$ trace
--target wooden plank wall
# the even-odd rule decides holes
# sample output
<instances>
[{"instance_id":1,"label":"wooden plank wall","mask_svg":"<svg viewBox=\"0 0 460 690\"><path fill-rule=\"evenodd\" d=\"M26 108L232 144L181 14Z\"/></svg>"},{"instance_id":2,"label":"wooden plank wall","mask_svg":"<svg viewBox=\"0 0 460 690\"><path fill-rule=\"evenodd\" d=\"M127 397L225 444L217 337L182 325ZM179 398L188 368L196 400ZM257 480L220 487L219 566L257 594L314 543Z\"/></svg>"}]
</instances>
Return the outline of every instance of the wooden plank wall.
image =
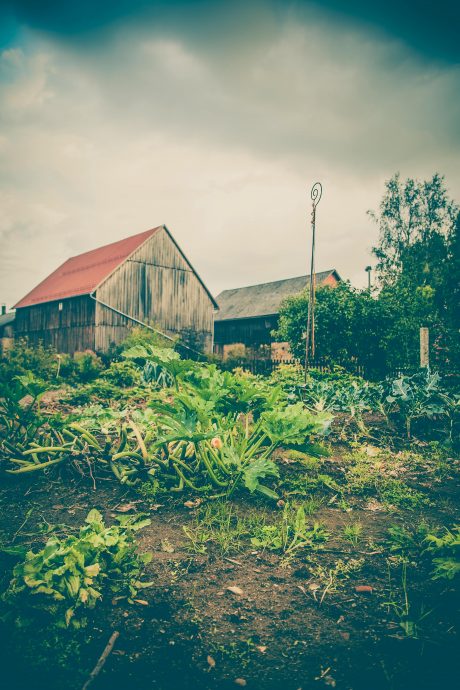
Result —
<instances>
[{"instance_id":1,"label":"wooden plank wall","mask_svg":"<svg viewBox=\"0 0 460 690\"><path fill-rule=\"evenodd\" d=\"M107 304L144 322L157 327L171 335L179 334L185 330L194 330L203 341L206 350L210 351L212 346L214 306L206 291L165 230L161 229L154 235L112 274L97 290L96 297ZM112 343L117 344L123 340L134 323L97 303L96 310L96 351L106 351Z\"/></svg>"},{"instance_id":2,"label":"wooden plank wall","mask_svg":"<svg viewBox=\"0 0 460 690\"><path fill-rule=\"evenodd\" d=\"M40 341L46 346L52 345L58 352L71 353L88 349L95 350L95 330L94 326L95 312L95 302L88 296L80 296L62 300L62 310L59 310L59 301L55 301L23 308L17 309L14 325L15 338L28 337L30 344L37 345Z\"/></svg>"},{"instance_id":3,"label":"wooden plank wall","mask_svg":"<svg viewBox=\"0 0 460 690\"><path fill-rule=\"evenodd\" d=\"M273 342L271 331L277 328L278 320L278 315L265 316L249 318L224 320L215 322L215 344L217 352L224 345L236 343L241 343L250 347L257 347L263 344L269 344Z\"/></svg>"}]
</instances>

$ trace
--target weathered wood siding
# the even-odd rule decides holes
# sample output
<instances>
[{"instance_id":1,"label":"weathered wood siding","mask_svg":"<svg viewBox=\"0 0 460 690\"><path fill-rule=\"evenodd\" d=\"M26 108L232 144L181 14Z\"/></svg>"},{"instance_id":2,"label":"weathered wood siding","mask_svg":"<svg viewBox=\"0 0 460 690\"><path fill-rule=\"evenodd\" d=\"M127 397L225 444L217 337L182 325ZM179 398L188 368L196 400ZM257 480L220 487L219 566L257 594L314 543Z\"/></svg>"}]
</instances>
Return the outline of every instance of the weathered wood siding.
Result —
<instances>
[{"instance_id":1,"label":"weathered wood siding","mask_svg":"<svg viewBox=\"0 0 460 690\"><path fill-rule=\"evenodd\" d=\"M71 353L88 349L95 350L95 330L94 326L95 312L95 302L88 296L79 296L73 298L50 302L17 309L14 325L15 338L28 337L30 344L37 345L40 341L46 346L52 345L58 352ZM62 310L58 309L61 302Z\"/></svg>"},{"instance_id":2,"label":"weathered wood siding","mask_svg":"<svg viewBox=\"0 0 460 690\"><path fill-rule=\"evenodd\" d=\"M229 345L235 343L239 343L243 344L247 347L258 347L261 345L267 345L273 342L271 331L276 329L278 324L278 315L267 315L269 316L251 317L239 319L230 319L215 322L214 341L216 353L223 353L223 345Z\"/></svg>"},{"instance_id":3,"label":"weathered wood siding","mask_svg":"<svg viewBox=\"0 0 460 690\"><path fill-rule=\"evenodd\" d=\"M212 346L214 306L206 290L165 229L161 229L145 243L107 278L97 290L95 298L145 323L155 326L171 335L179 335L185 331L195 331L205 350L210 351ZM136 325L133 321L120 315L98 303L95 316L96 332L95 346L97 351L107 351L111 344L117 344L125 338L130 328Z\"/></svg>"}]
</instances>

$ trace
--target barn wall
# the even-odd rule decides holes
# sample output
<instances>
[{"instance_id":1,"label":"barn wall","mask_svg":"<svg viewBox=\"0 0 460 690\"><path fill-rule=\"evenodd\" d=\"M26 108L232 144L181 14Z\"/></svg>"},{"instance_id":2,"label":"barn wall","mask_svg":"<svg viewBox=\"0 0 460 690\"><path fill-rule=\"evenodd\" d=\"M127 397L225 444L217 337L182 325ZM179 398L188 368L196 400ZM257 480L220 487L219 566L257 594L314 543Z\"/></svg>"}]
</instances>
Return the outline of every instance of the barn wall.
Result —
<instances>
[{"instance_id":1,"label":"barn wall","mask_svg":"<svg viewBox=\"0 0 460 690\"><path fill-rule=\"evenodd\" d=\"M59 310L59 301L50 302L17 309L14 328L16 338L28 337L30 344L37 345L40 341L46 346L52 345L58 352L71 353L88 349L95 350L95 330L94 326L95 310L94 302L88 295L61 300L62 310Z\"/></svg>"},{"instance_id":2,"label":"barn wall","mask_svg":"<svg viewBox=\"0 0 460 690\"><path fill-rule=\"evenodd\" d=\"M116 270L98 289L96 295L97 299L143 322L155 326L171 335L181 334L185 331L195 331L205 350L210 351L212 344L214 307L206 291L165 230L163 228L153 236ZM96 309L96 351L107 351L111 344L121 342L135 323L98 303Z\"/></svg>"},{"instance_id":3,"label":"barn wall","mask_svg":"<svg viewBox=\"0 0 460 690\"><path fill-rule=\"evenodd\" d=\"M225 345L236 343L241 343L248 347L256 347L272 343L273 339L271 335L271 331L277 328L278 318L277 314L270 316L265 316L249 318L221 320L215 322L214 340L216 351L220 352L220 349Z\"/></svg>"}]
</instances>

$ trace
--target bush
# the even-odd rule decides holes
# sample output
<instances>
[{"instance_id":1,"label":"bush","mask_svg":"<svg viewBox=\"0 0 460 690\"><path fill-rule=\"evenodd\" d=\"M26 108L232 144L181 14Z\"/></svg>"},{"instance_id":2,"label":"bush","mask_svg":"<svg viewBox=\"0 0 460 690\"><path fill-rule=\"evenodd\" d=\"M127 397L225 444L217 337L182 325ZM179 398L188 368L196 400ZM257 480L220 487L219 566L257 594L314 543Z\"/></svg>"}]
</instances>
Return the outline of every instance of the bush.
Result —
<instances>
[{"instance_id":1,"label":"bush","mask_svg":"<svg viewBox=\"0 0 460 690\"><path fill-rule=\"evenodd\" d=\"M131 387L139 384L141 379L140 369L131 361L122 361L118 362L112 362L107 370L102 373L100 378L113 384L125 388Z\"/></svg>"},{"instance_id":2,"label":"bush","mask_svg":"<svg viewBox=\"0 0 460 690\"><path fill-rule=\"evenodd\" d=\"M106 361L119 361L124 351L139 345L145 346L150 345L154 347L169 348L174 348L175 342L169 340L163 337L159 333L143 327L136 327L129 331L129 334L123 342L118 345L112 344L106 356Z\"/></svg>"},{"instance_id":3,"label":"bush","mask_svg":"<svg viewBox=\"0 0 460 690\"><path fill-rule=\"evenodd\" d=\"M37 378L50 382L56 382L58 374L59 358L55 349L50 346L45 346L41 343L34 347L30 345L27 338L20 338L14 342L14 345L6 352L5 356L0 363L0 380L4 383L12 383L16 376L20 376L32 371Z\"/></svg>"},{"instance_id":4,"label":"bush","mask_svg":"<svg viewBox=\"0 0 460 690\"><path fill-rule=\"evenodd\" d=\"M80 383L87 383L96 379L105 367L101 359L91 350L87 350L83 352L76 352L73 357L75 367L73 377L73 379Z\"/></svg>"}]
</instances>

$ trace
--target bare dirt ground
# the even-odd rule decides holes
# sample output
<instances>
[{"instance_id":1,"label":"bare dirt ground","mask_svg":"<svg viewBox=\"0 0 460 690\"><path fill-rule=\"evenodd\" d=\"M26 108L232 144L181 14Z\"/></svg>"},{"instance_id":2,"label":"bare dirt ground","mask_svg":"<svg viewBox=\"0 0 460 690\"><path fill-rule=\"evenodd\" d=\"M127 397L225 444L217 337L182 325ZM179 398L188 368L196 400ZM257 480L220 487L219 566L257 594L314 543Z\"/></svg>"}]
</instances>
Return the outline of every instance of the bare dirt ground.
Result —
<instances>
[{"instance_id":1,"label":"bare dirt ground","mask_svg":"<svg viewBox=\"0 0 460 690\"><path fill-rule=\"evenodd\" d=\"M424 690L455 687L456 668L456 612L458 600L452 583L431 578L429 565L418 561L409 567L407 587L411 618L419 622L416 636L404 633L404 620L388 602L404 603L399 566L383 546L390 525L415 526L421 517L442 524L454 524L458 489L453 478L432 482L429 470L405 479L431 497L431 507L390 512L368 498L351 501L352 512L339 507L330 494L310 520L320 521L330 533L330 539L313 552L303 551L288 564L281 554L255 548L248 538L224 551L210 541L202 554L199 547L192 548L183 528L199 525L200 508L185 508L187 498L147 501L111 480L99 480L96 492L86 480L9 481L0 489L0 527L4 543L28 543L36 547L46 541L46 531L78 528L91 508L99 508L109 524L121 510L148 513L152 524L138 534L140 549L154 552L145 577L155 584L142 592L142 603L130 606L124 601L105 601L94 612L87 627L81 631L61 631L58 636L39 625L25 631L2 624L1 666L6 688L80 689L114 629L120 632L114 651L91 688L102 690L122 688L204 689L245 687L263 690L282 688L289 690L332 687L341 690ZM362 525L363 538L355 545L339 537L351 516ZM339 560L348 564L350 559L362 561L359 568L335 579L333 573ZM331 477L340 472L341 453L324 462ZM3 555L1 589L6 589L12 568L8 557ZM248 503L235 501L235 511L244 516ZM372 587L372 592L356 591L361 586Z\"/></svg>"}]
</instances>

